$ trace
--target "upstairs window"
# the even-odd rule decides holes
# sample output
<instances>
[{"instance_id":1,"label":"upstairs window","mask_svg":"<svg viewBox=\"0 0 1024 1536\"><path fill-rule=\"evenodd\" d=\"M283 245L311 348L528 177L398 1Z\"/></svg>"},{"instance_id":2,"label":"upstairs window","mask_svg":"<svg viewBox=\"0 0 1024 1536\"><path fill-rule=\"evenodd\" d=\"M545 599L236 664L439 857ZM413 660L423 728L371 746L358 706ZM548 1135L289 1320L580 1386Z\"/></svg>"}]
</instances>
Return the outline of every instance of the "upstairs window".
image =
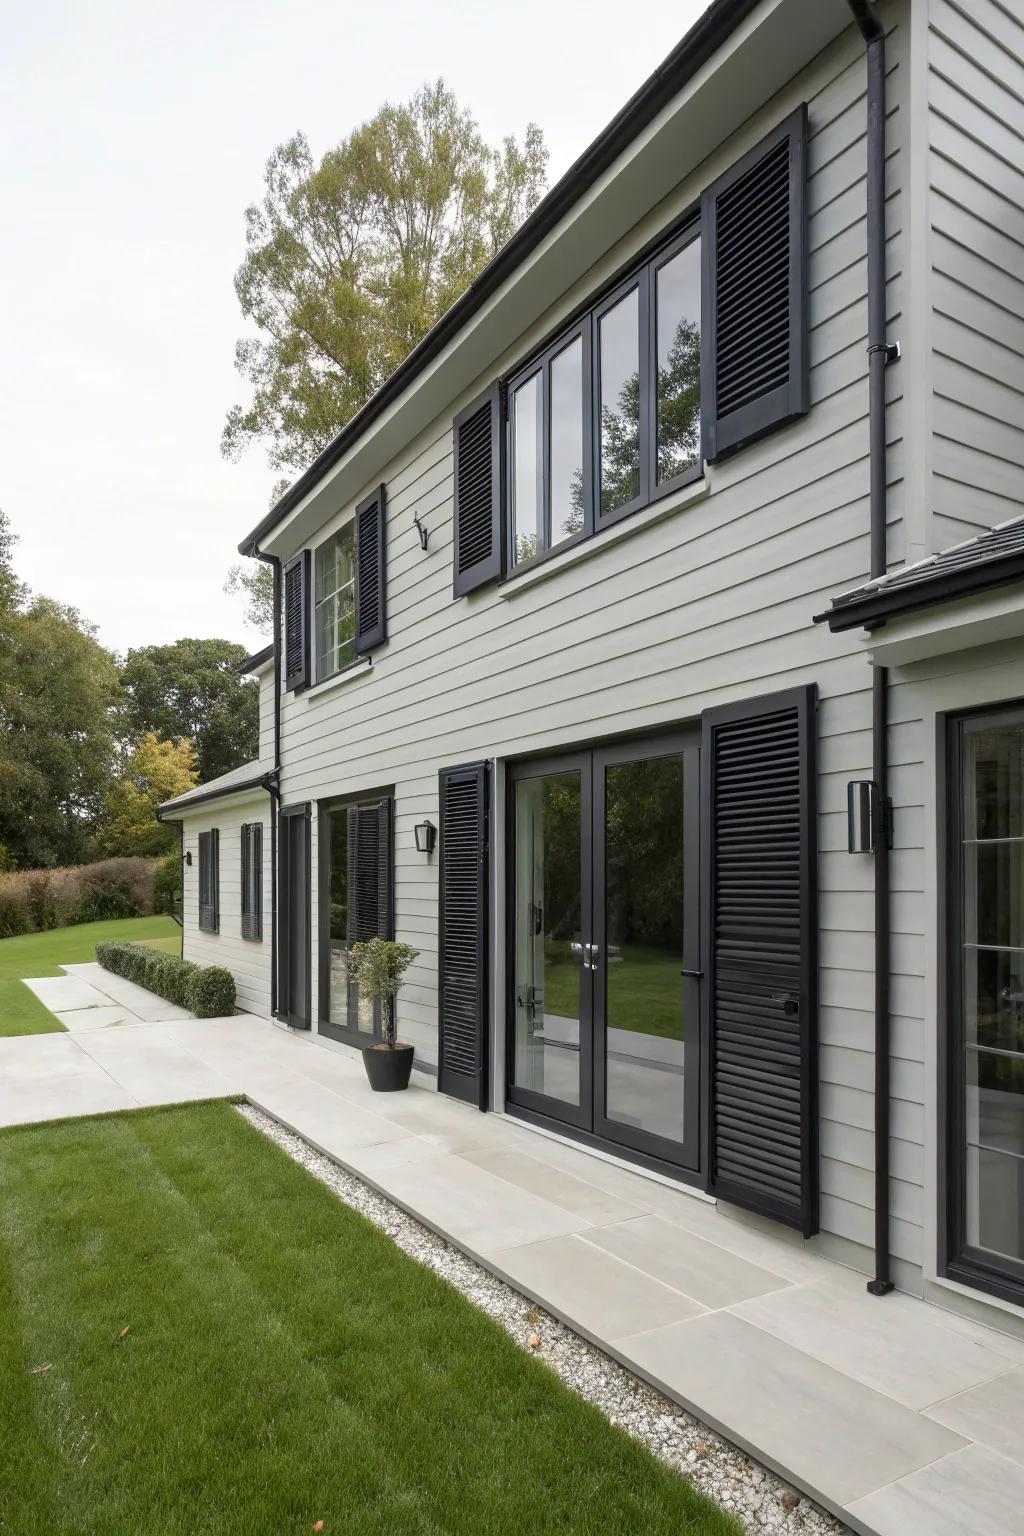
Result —
<instances>
[{"instance_id":1,"label":"upstairs window","mask_svg":"<svg viewBox=\"0 0 1024 1536\"><path fill-rule=\"evenodd\" d=\"M314 601L315 679L319 683L353 663L356 658L356 575L355 524L349 521L316 549L314 559Z\"/></svg>"},{"instance_id":2,"label":"upstairs window","mask_svg":"<svg viewBox=\"0 0 1024 1536\"><path fill-rule=\"evenodd\" d=\"M697 221L625 281L509 382L508 451L511 563L518 567L594 532L701 473L701 235Z\"/></svg>"}]
</instances>

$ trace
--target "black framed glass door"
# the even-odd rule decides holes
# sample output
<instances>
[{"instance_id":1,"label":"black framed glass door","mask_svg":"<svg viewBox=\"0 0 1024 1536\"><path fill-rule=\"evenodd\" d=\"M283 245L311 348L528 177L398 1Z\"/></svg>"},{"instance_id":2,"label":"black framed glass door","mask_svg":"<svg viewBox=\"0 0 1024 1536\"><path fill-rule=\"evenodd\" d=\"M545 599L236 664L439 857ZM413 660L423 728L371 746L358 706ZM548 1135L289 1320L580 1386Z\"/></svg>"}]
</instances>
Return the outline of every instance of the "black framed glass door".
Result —
<instances>
[{"instance_id":1,"label":"black framed glass door","mask_svg":"<svg viewBox=\"0 0 1024 1536\"><path fill-rule=\"evenodd\" d=\"M513 766L509 774L510 966L508 1099L516 1107L669 1165L695 1170L699 1162L699 751L696 734L678 734Z\"/></svg>"},{"instance_id":2,"label":"black framed glass door","mask_svg":"<svg viewBox=\"0 0 1024 1536\"><path fill-rule=\"evenodd\" d=\"M952 978L947 1082L951 1107L949 1271L955 1278L1018 1301L1024 1296L1024 708L957 719L951 731L950 771L952 848L950 901Z\"/></svg>"}]
</instances>

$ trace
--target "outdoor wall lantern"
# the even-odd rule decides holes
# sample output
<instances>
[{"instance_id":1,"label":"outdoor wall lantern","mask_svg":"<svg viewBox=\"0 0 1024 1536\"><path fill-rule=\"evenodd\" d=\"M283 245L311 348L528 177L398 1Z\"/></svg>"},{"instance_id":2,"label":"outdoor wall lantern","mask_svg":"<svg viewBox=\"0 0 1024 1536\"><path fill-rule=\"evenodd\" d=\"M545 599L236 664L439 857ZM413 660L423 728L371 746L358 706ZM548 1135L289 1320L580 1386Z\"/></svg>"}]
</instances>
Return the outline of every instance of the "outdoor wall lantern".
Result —
<instances>
[{"instance_id":1,"label":"outdoor wall lantern","mask_svg":"<svg viewBox=\"0 0 1024 1536\"><path fill-rule=\"evenodd\" d=\"M428 819L414 825L415 844L417 851L429 855L433 853L436 841L437 828Z\"/></svg>"},{"instance_id":2,"label":"outdoor wall lantern","mask_svg":"<svg viewBox=\"0 0 1024 1536\"><path fill-rule=\"evenodd\" d=\"M855 853L875 853L875 818L876 786L873 781L849 781L848 786L848 852Z\"/></svg>"},{"instance_id":3,"label":"outdoor wall lantern","mask_svg":"<svg viewBox=\"0 0 1024 1536\"><path fill-rule=\"evenodd\" d=\"M192 854L190 850L185 852L184 857L184 863L188 866L192 866Z\"/></svg>"}]
</instances>

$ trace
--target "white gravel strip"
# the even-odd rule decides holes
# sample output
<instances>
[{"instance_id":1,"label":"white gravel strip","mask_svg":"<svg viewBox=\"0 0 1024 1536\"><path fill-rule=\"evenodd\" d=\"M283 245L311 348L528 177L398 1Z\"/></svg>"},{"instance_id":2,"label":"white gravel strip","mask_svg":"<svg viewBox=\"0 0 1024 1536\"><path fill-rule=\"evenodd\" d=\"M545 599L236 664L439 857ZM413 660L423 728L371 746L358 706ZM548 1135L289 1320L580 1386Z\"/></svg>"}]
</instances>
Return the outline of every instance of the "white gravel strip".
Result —
<instances>
[{"instance_id":1,"label":"white gravel strip","mask_svg":"<svg viewBox=\"0 0 1024 1536\"><path fill-rule=\"evenodd\" d=\"M237 1111L348 1204L385 1232L403 1252L435 1271L502 1326L528 1352L538 1355L574 1390L740 1521L749 1533L783 1533L787 1536L843 1536L843 1525L657 1391L633 1375L386 1198L261 1111L245 1103Z\"/></svg>"}]
</instances>

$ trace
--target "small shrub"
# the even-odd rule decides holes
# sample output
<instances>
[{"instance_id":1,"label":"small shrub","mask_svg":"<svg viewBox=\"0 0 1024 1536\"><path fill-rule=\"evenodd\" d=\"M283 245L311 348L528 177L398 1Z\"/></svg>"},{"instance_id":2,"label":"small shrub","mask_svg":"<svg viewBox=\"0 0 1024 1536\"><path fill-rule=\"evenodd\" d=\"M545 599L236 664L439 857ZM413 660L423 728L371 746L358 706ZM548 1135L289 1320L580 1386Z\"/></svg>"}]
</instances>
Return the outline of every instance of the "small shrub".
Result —
<instances>
[{"instance_id":1,"label":"small shrub","mask_svg":"<svg viewBox=\"0 0 1024 1536\"><path fill-rule=\"evenodd\" d=\"M234 1009L236 992L234 978L227 969L217 966L203 966L197 968L188 985L188 1007L200 1018L220 1017L230 1015Z\"/></svg>"},{"instance_id":2,"label":"small shrub","mask_svg":"<svg viewBox=\"0 0 1024 1536\"><path fill-rule=\"evenodd\" d=\"M6 888L0 884L0 939L18 936L32 931L31 916L22 892L16 888Z\"/></svg>"},{"instance_id":3,"label":"small shrub","mask_svg":"<svg viewBox=\"0 0 1024 1536\"><path fill-rule=\"evenodd\" d=\"M200 1018L231 1015L235 1003L235 984L230 972L218 966L202 966L139 944L119 941L97 943L96 959L104 968L153 992L170 1002L189 1009Z\"/></svg>"}]
</instances>

